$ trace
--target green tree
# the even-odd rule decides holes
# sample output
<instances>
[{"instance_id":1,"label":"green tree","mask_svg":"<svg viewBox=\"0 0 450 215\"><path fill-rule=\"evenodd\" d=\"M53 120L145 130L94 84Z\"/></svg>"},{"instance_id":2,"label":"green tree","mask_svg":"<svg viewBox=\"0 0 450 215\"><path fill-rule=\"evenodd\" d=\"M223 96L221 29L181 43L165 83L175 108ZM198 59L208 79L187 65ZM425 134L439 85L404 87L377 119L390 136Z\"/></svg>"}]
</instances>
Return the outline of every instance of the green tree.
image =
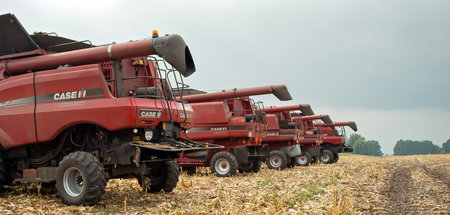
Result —
<instances>
[{"instance_id":1,"label":"green tree","mask_svg":"<svg viewBox=\"0 0 450 215\"><path fill-rule=\"evenodd\" d=\"M381 148L378 141L373 140L369 140L364 143L368 146L366 146L368 150L368 155L378 156L382 156L383 154L381 150Z\"/></svg>"},{"instance_id":2,"label":"green tree","mask_svg":"<svg viewBox=\"0 0 450 215\"><path fill-rule=\"evenodd\" d=\"M431 141L427 140L422 141L404 140L399 140L394 147L394 155L409 155L430 154L437 154L442 153L442 149L438 146L433 144Z\"/></svg>"},{"instance_id":3,"label":"green tree","mask_svg":"<svg viewBox=\"0 0 450 215\"><path fill-rule=\"evenodd\" d=\"M374 140L370 140L366 141L365 138L358 134L352 134L349 139L348 144L352 146L355 154L369 155L374 156L382 156L383 154L380 147L379 142Z\"/></svg>"},{"instance_id":4,"label":"green tree","mask_svg":"<svg viewBox=\"0 0 450 215\"><path fill-rule=\"evenodd\" d=\"M365 138L358 134L354 133L352 134L351 134L347 141L347 144L350 146L354 146L354 145L357 140L362 138L364 142Z\"/></svg>"},{"instance_id":5,"label":"green tree","mask_svg":"<svg viewBox=\"0 0 450 215\"><path fill-rule=\"evenodd\" d=\"M450 153L450 139L447 140L447 141L442 144L442 147L444 151L444 153Z\"/></svg>"}]
</instances>

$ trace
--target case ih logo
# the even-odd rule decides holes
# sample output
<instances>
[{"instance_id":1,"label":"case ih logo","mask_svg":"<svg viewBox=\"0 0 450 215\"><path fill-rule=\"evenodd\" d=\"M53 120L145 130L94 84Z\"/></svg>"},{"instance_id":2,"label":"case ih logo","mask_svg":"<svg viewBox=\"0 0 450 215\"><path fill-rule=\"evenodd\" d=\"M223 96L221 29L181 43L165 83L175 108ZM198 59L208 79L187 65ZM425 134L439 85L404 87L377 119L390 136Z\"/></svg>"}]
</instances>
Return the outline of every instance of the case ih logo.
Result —
<instances>
[{"instance_id":1,"label":"case ih logo","mask_svg":"<svg viewBox=\"0 0 450 215\"><path fill-rule=\"evenodd\" d=\"M213 127L209 130L214 131L227 131L227 127Z\"/></svg>"},{"instance_id":2,"label":"case ih logo","mask_svg":"<svg viewBox=\"0 0 450 215\"><path fill-rule=\"evenodd\" d=\"M145 118L160 118L161 116L161 111L159 110L140 110L140 117Z\"/></svg>"},{"instance_id":3,"label":"case ih logo","mask_svg":"<svg viewBox=\"0 0 450 215\"><path fill-rule=\"evenodd\" d=\"M86 96L86 90L82 89L83 90L75 91L71 91L59 93L55 93L53 96L53 98L55 101L66 100L70 100L74 99L85 98Z\"/></svg>"},{"instance_id":4,"label":"case ih logo","mask_svg":"<svg viewBox=\"0 0 450 215\"><path fill-rule=\"evenodd\" d=\"M184 112L180 113L180 118L184 118L182 119L186 118L188 119L192 118L192 114L188 113L186 113L186 115L184 113L182 113ZM184 117L186 116L187 116L188 117Z\"/></svg>"},{"instance_id":5,"label":"case ih logo","mask_svg":"<svg viewBox=\"0 0 450 215\"><path fill-rule=\"evenodd\" d=\"M268 136L277 136L280 134L277 132L269 132L265 135Z\"/></svg>"}]
</instances>

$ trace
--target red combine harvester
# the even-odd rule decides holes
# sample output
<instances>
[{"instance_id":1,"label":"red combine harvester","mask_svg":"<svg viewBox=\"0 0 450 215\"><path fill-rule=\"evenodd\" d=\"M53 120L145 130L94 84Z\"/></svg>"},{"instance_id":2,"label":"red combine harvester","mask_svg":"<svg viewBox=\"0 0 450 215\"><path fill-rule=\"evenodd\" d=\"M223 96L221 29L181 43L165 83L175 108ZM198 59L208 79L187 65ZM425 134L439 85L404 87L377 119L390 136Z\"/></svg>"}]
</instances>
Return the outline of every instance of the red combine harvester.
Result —
<instances>
[{"instance_id":1,"label":"red combine harvester","mask_svg":"<svg viewBox=\"0 0 450 215\"><path fill-rule=\"evenodd\" d=\"M345 136L345 128L342 126L349 126L355 131L357 131L357 127L355 122L344 122L334 123L328 115L314 115L310 116L299 116L293 117L293 121L295 121L297 126L305 131L301 143L302 149L305 153L298 159L298 164L301 166L306 166L319 160L323 163L328 164L334 163L338 161L339 157L338 153L343 152L351 152L354 150L349 146L344 145L346 141ZM314 120L320 120L324 123L314 123ZM338 131L336 126L340 128Z\"/></svg>"},{"instance_id":2,"label":"red combine harvester","mask_svg":"<svg viewBox=\"0 0 450 215\"><path fill-rule=\"evenodd\" d=\"M263 108L266 114L267 122L267 134L262 141L264 143L269 145L270 154L267 158L266 163L268 168L281 170L287 167L295 167L298 158L303 154L299 142L301 141L303 133L301 129L296 128L296 124L292 122L291 111L300 111L299 115L305 116L314 114L309 104L302 104L300 105L295 105Z\"/></svg>"},{"instance_id":3,"label":"red combine harvester","mask_svg":"<svg viewBox=\"0 0 450 215\"><path fill-rule=\"evenodd\" d=\"M213 93L201 94L184 96L183 100L188 101L195 111L193 128L189 131L186 138L207 143L212 143L221 145L225 147L224 149L214 150L209 150L205 161L181 157L178 161L179 165L188 170L192 170L199 166L210 166L212 173L214 173L219 177L223 177L235 175L237 170L240 172L258 172L261 166L261 161L265 160L268 153L268 149L266 145L261 144L261 139L265 136L266 130L266 126L264 114L261 110L261 105L254 102L249 96L268 94L273 94L279 99L283 101L292 99L284 84L283 85L271 86L225 91Z\"/></svg>"},{"instance_id":4,"label":"red combine harvester","mask_svg":"<svg viewBox=\"0 0 450 215\"><path fill-rule=\"evenodd\" d=\"M205 144L191 141L180 138L180 134L192 126L193 109L174 98L162 70L158 66L161 60L150 59L148 55L159 55L175 68L169 67L165 74L178 70L183 76L188 76L195 72L195 66L189 50L182 38L177 35L167 35L159 38L155 31L153 38L121 44L114 44L95 47L93 45L43 33L28 34L13 14L0 15L0 99L0 186L8 185L14 181L21 182L37 182L54 184L63 202L69 205L92 205L101 200L104 194L107 180L113 178L136 177L143 188L152 192L172 192L178 181L179 169L175 160L182 151L186 157L197 157L207 153ZM210 148L223 148L209 144Z\"/></svg>"},{"instance_id":5,"label":"red combine harvester","mask_svg":"<svg viewBox=\"0 0 450 215\"><path fill-rule=\"evenodd\" d=\"M353 131L357 132L357 124L353 121L349 121L347 122L343 122L321 123L315 123L314 126L320 130L319 132L322 136L322 142L321 146L323 147L322 155L319 157L321 162L326 163L330 163L326 161L333 160L334 163L338 161L339 157L338 153L349 152L353 152L353 148L351 146L345 145L346 141L346 133L345 126L350 127ZM329 156L333 153L333 157Z\"/></svg>"}]
</instances>

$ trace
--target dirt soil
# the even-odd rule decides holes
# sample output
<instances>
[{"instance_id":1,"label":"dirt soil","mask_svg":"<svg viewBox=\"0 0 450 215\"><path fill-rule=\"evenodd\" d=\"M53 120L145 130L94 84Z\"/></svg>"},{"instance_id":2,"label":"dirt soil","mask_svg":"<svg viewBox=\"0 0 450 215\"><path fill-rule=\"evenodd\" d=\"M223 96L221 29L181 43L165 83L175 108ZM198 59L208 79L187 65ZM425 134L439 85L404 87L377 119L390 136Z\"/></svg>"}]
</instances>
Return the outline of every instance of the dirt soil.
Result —
<instances>
[{"instance_id":1,"label":"dirt soil","mask_svg":"<svg viewBox=\"0 0 450 215\"><path fill-rule=\"evenodd\" d=\"M450 178L450 162L447 160L435 160L430 157L417 157L395 157L387 159L389 171L389 176L387 180L384 193L386 200L386 205L385 214L450 214L450 196L449 192Z\"/></svg>"},{"instance_id":2,"label":"dirt soil","mask_svg":"<svg viewBox=\"0 0 450 215\"><path fill-rule=\"evenodd\" d=\"M194 214L450 214L450 155L436 155L389 157L349 156L341 155L338 163L329 165L318 164L307 167L297 167L280 171L268 169L264 165L259 173L239 174L235 177L227 178L218 178L210 174L209 168L202 168L194 175L181 174L177 187L170 193L151 194L142 192L136 179L109 180L104 198L96 206L67 206L61 203L57 195L35 184L9 186L0 195L0 214Z\"/></svg>"}]
</instances>

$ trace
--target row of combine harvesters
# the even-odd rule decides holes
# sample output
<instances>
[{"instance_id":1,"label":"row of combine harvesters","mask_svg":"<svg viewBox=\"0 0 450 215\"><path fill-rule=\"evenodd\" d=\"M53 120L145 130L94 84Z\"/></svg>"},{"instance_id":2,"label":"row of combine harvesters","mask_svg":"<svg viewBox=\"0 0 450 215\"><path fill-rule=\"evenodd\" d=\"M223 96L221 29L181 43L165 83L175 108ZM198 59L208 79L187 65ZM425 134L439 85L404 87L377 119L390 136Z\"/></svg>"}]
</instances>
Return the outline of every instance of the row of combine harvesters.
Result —
<instances>
[{"instance_id":1,"label":"row of combine harvesters","mask_svg":"<svg viewBox=\"0 0 450 215\"><path fill-rule=\"evenodd\" d=\"M232 176L238 172L259 172L262 162L266 162L269 168L278 169L300 165L306 166L313 162L333 163L337 161L339 152L352 151L345 144L345 136L336 129L340 126L350 126L356 131L355 123L334 123L326 116L315 116L309 105L282 106L266 108L259 102L254 102L249 96L272 94L283 101L292 99L285 85L261 87L208 93L185 88L181 76L188 77L197 70L188 47L182 37L176 34L161 36L155 30L150 38L119 44L114 43L97 46L87 41L75 41L52 33L38 32L30 35L13 14L0 14L0 189L13 183L39 183L56 188L61 199L67 205L94 205L103 198L107 181L114 178L136 178L144 190L154 193L172 191L176 186L181 168L190 171L200 166L210 166L212 172L219 176ZM170 80L175 81L177 90L172 89Z\"/></svg>"},{"instance_id":2,"label":"row of combine harvesters","mask_svg":"<svg viewBox=\"0 0 450 215\"><path fill-rule=\"evenodd\" d=\"M187 173L194 173L198 167L210 167L212 173L219 177L234 176L238 170L240 173L249 172L258 172L265 161L267 168L281 170L298 166L305 166L319 162L329 164L338 162L340 152L353 152L352 148L346 145L345 130L344 126L348 126L357 132L356 122L333 122L328 115L316 115L309 104L269 107L265 108L262 102L256 102L249 96L254 96L266 94L272 94L282 101L293 100L285 85L277 85L252 88L227 90L219 92L209 93L193 89L184 89L182 99L190 104L194 110L193 127L184 134L183 138L210 144L224 145L224 149L212 149L201 159L195 159L184 157L182 153L178 163Z\"/></svg>"}]
</instances>

